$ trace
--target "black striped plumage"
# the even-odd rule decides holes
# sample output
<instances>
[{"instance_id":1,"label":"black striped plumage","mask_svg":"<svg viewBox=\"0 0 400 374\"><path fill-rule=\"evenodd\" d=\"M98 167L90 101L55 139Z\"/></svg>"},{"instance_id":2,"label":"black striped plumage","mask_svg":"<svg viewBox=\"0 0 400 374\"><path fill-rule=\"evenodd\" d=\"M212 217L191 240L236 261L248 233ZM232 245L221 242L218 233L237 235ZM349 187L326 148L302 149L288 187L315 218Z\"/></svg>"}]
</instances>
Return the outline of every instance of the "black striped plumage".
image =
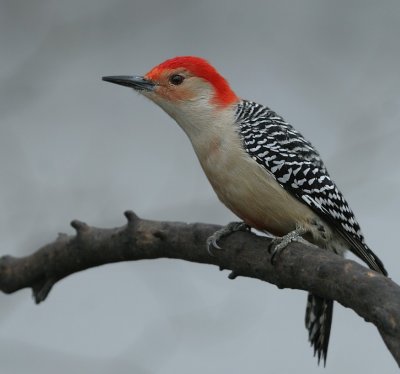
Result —
<instances>
[{"instance_id":1,"label":"black striped plumage","mask_svg":"<svg viewBox=\"0 0 400 374\"><path fill-rule=\"evenodd\" d=\"M236 114L237 122L240 128L239 132L245 149L255 161L271 172L279 183L295 197L307 205L317 214L335 228L338 232L349 244L349 249L369 265L374 270L387 274L382 263L372 252L365 243L360 227L356 220L352 211L343 196L330 177L318 153L309 141L304 138L301 134L274 112L268 108L250 101L243 100L238 106Z\"/></svg>"},{"instance_id":2,"label":"black striped plumage","mask_svg":"<svg viewBox=\"0 0 400 374\"><path fill-rule=\"evenodd\" d=\"M387 275L386 271L382 263L366 244L359 225L356 220L352 211L341 193L330 177L317 151L304 137L281 117L267 107L250 101L243 100L238 104L236 112L236 122L243 146L248 154L259 164L266 168L275 178L280 185L300 201L308 206L321 218L330 225L335 232L348 244L348 249L368 264L370 268ZM326 359L332 315L332 301L322 299L314 295L309 295L306 317L306 325L309 331L310 340L319 358Z\"/></svg>"}]
</instances>

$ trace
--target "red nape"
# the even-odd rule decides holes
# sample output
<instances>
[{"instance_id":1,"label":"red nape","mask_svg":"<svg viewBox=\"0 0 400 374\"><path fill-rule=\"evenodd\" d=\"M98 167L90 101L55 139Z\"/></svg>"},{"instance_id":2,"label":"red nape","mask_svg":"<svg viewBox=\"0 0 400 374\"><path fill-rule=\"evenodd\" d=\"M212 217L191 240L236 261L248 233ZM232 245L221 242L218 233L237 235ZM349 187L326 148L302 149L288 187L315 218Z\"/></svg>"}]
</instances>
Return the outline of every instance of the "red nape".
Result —
<instances>
[{"instance_id":1,"label":"red nape","mask_svg":"<svg viewBox=\"0 0 400 374\"><path fill-rule=\"evenodd\" d=\"M205 80L212 84L216 93L214 98L216 105L225 106L238 102L240 100L231 89L228 83L208 61L202 58L193 56L182 56L180 57L175 57L167 60L155 67L147 74L147 76L154 79L165 70L169 70L181 68L188 70L192 74Z\"/></svg>"}]
</instances>

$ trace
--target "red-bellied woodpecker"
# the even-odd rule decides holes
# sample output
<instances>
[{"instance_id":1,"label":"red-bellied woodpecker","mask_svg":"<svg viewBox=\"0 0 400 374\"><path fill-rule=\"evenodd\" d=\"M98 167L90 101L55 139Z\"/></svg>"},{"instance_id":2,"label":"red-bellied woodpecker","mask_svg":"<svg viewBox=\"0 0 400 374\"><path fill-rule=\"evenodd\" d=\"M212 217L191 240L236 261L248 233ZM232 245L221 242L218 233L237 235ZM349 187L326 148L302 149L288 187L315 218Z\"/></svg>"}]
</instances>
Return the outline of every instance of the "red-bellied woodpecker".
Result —
<instances>
[{"instance_id":1,"label":"red-bellied woodpecker","mask_svg":"<svg viewBox=\"0 0 400 374\"><path fill-rule=\"evenodd\" d=\"M220 200L250 227L279 236L275 241L275 252L301 236L320 247L331 250L341 255L348 249L368 264L371 269L387 275L384 265L365 243L360 227L346 201L330 177L318 153L311 143L281 117L269 108L254 102L240 99L231 89L226 80L204 59L190 56L173 58L158 65L144 76L120 76L102 77L106 81L130 87L138 91L164 109L180 126L188 136L204 171ZM326 361L334 302L309 293L305 319L310 341L319 359ZM245 225L233 223L213 235L206 245L218 247L217 240Z\"/></svg>"}]
</instances>

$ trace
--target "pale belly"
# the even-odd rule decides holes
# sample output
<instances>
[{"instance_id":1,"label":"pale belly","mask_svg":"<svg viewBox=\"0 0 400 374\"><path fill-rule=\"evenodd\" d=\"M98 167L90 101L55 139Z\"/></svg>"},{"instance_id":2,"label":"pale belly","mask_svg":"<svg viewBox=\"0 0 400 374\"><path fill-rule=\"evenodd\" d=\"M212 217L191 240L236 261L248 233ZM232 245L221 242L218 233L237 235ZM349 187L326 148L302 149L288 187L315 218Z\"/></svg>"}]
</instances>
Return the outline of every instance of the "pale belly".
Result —
<instances>
[{"instance_id":1,"label":"pale belly","mask_svg":"<svg viewBox=\"0 0 400 374\"><path fill-rule=\"evenodd\" d=\"M211 119L202 121L197 127L185 122L181 125L187 132L201 165L211 184L219 198L229 209L250 226L259 230L266 231L277 236L282 236L300 227L304 228L308 233L304 237L311 242L323 248L328 248L338 252L342 252L343 240L337 235L335 230L308 207L284 189L275 179L272 174L249 156L243 148L240 138L236 131L227 131L235 120L228 116L225 121L216 122ZM206 126L206 131L196 131L201 126Z\"/></svg>"},{"instance_id":2,"label":"pale belly","mask_svg":"<svg viewBox=\"0 0 400 374\"><path fill-rule=\"evenodd\" d=\"M265 230L277 236L281 236L295 229L297 225L307 225L309 221L316 217L315 213L308 207L293 197L281 187L270 173L247 155L239 151L226 150L224 155L221 149L218 153L200 161L203 168L209 180L220 200L241 219L250 226L260 230Z\"/></svg>"}]
</instances>

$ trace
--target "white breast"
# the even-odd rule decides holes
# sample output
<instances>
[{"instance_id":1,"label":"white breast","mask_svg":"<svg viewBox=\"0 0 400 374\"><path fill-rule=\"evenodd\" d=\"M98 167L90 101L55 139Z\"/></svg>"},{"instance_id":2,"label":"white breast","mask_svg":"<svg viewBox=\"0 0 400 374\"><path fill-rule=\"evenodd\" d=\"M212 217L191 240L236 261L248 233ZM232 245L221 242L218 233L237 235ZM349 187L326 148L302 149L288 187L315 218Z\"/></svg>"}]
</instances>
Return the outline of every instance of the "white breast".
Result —
<instances>
[{"instance_id":1,"label":"white breast","mask_svg":"<svg viewBox=\"0 0 400 374\"><path fill-rule=\"evenodd\" d=\"M239 136L231 124L232 131L225 131L223 138L215 134L208 141L201 144L194 144L196 152L204 171L220 200L230 209L250 226L270 232L276 235L283 235L293 230L300 224L315 216L311 209L293 197L278 183L270 172L254 160L250 156L243 148Z\"/></svg>"}]
</instances>

